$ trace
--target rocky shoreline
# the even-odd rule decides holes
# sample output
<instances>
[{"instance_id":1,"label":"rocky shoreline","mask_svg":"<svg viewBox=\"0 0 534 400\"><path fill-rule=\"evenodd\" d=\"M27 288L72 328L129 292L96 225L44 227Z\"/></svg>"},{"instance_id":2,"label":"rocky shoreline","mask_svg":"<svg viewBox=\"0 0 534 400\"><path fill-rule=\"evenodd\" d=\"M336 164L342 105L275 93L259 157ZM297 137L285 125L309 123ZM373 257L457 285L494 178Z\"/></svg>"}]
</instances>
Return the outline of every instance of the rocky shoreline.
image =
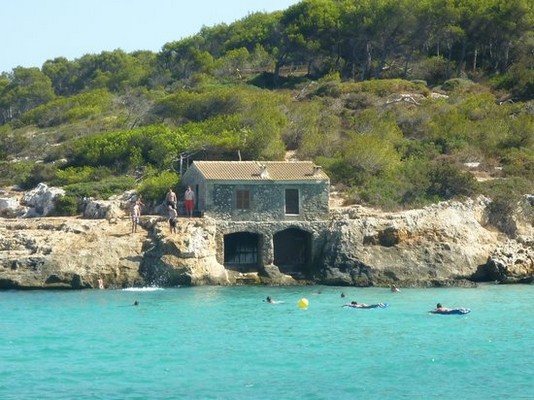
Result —
<instances>
[{"instance_id":1,"label":"rocky shoreline","mask_svg":"<svg viewBox=\"0 0 534 400\"><path fill-rule=\"evenodd\" d=\"M74 289L97 288L100 278L108 289L136 286L222 285L257 284L277 285L316 284L347 286L387 286L393 284L402 287L476 286L477 282L530 283L534 282L534 231L532 215L517 215L513 219L515 236L511 237L487 224L485 215L488 202L486 198L436 204L422 209L391 213L359 207L331 208L329 220L309 224L310 229L320 232L316 235L321 253L307 277L297 277L284 274L274 265L268 264L253 272L244 273L224 268L218 253L217 233L231 228L232 222L201 218L179 218L177 234L170 235L166 217L159 215L146 215L141 218L141 226L137 233L131 233L129 217L125 211L126 199L120 198L108 201L88 201L83 217L0 217L0 289ZM34 209L24 211L32 216L37 215Z\"/></svg>"}]
</instances>

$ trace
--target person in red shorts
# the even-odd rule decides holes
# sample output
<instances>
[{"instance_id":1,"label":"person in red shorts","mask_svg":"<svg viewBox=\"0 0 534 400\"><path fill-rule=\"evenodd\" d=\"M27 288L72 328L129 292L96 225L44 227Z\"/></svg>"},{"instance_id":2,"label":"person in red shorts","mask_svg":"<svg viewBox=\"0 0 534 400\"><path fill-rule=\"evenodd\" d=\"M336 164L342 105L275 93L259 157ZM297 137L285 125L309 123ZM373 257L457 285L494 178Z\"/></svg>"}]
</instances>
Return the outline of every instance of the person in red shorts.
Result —
<instances>
[{"instance_id":1,"label":"person in red shorts","mask_svg":"<svg viewBox=\"0 0 534 400\"><path fill-rule=\"evenodd\" d=\"M184 198L186 215L189 217L193 217L193 211L194 205L195 195L190 186L189 185L186 191L185 190Z\"/></svg>"}]
</instances>

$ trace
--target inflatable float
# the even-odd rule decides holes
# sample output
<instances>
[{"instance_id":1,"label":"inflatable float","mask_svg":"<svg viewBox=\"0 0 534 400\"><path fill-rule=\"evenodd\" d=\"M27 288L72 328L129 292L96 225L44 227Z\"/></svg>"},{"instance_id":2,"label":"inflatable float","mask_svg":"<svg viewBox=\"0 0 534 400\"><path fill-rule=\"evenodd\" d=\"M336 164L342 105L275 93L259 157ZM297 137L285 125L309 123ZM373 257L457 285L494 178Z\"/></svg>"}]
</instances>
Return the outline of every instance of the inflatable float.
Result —
<instances>
[{"instance_id":1,"label":"inflatable float","mask_svg":"<svg viewBox=\"0 0 534 400\"><path fill-rule=\"evenodd\" d=\"M468 308L453 308L455 309L440 310L442 311L436 310L430 311L430 313L435 314L454 315L458 315L467 314L471 312L472 311Z\"/></svg>"},{"instance_id":2,"label":"inflatable float","mask_svg":"<svg viewBox=\"0 0 534 400\"><path fill-rule=\"evenodd\" d=\"M361 309L368 309L383 308L387 308L389 304L385 303L381 303L368 305L360 304L354 304L350 303L352 304L347 304L342 307Z\"/></svg>"}]
</instances>

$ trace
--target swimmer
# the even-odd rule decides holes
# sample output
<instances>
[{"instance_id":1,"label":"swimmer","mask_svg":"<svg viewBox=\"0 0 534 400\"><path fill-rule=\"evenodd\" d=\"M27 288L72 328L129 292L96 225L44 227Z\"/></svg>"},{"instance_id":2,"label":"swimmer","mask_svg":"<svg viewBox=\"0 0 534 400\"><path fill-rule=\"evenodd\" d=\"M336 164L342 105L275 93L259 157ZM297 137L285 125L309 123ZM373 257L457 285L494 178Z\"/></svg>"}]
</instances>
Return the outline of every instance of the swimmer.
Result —
<instances>
[{"instance_id":1,"label":"swimmer","mask_svg":"<svg viewBox=\"0 0 534 400\"><path fill-rule=\"evenodd\" d=\"M400 289L394 285L391 285L391 289L390 287L391 292L400 292Z\"/></svg>"},{"instance_id":2,"label":"swimmer","mask_svg":"<svg viewBox=\"0 0 534 400\"><path fill-rule=\"evenodd\" d=\"M342 291L340 297L343 298L345 297L345 295Z\"/></svg>"},{"instance_id":3,"label":"swimmer","mask_svg":"<svg viewBox=\"0 0 534 400\"><path fill-rule=\"evenodd\" d=\"M351 303L346 304L341 307L361 308L363 309L370 308L380 308L385 307L385 304L384 303L380 303L369 305L362 303L363 304L359 304L355 301L351 301Z\"/></svg>"},{"instance_id":4,"label":"swimmer","mask_svg":"<svg viewBox=\"0 0 534 400\"><path fill-rule=\"evenodd\" d=\"M136 300L135 302L134 300L133 306L138 306L139 304L140 303Z\"/></svg>"},{"instance_id":5,"label":"swimmer","mask_svg":"<svg viewBox=\"0 0 534 400\"><path fill-rule=\"evenodd\" d=\"M435 309L431 311L431 313L435 313L437 314L442 313L446 313L450 311L450 309L446 307L443 307L441 303L437 303L436 307Z\"/></svg>"},{"instance_id":6,"label":"swimmer","mask_svg":"<svg viewBox=\"0 0 534 400\"><path fill-rule=\"evenodd\" d=\"M270 296L266 296L268 297L264 300L262 301L272 304L281 304L285 302L281 301L277 301L273 300Z\"/></svg>"}]
</instances>

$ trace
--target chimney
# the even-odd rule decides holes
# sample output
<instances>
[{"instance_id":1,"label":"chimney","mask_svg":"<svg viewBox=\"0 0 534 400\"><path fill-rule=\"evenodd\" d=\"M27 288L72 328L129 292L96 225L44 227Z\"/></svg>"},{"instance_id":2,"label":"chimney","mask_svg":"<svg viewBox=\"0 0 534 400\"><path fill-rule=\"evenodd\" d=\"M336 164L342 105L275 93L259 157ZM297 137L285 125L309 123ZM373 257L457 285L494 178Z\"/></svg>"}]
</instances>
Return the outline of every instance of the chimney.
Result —
<instances>
[{"instance_id":1,"label":"chimney","mask_svg":"<svg viewBox=\"0 0 534 400\"><path fill-rule=\"evenodd\" d=\"M322 167L320 166L314 165L313 168L313 176L318 176L320 174Z\"/></svg>"},{"instance_id":2,"label":"chimney","mask_svg":"<svg viewBox=\"0 0 534 400\"><path fill-rule=\"evenodd\" d=\"M260 177L263 179L267 179L269 178L269 174L267 170L267 166L264 164L260 164Z\"/></svg>"}]
</instances>

